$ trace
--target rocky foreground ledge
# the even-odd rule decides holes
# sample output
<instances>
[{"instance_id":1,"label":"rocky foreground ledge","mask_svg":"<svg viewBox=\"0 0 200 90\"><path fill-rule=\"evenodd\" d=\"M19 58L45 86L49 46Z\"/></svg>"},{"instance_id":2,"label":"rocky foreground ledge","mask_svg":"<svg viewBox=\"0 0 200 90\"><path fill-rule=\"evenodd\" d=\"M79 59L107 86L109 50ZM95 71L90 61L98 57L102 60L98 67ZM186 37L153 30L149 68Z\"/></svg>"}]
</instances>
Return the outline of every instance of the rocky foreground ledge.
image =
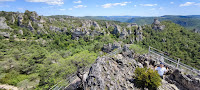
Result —
<instances>
[{"instance_id":1,"label":"rocky foreground ledge","mask_svg":"<svg viewBox=\"0 0 200 90\"><path fill-rule=\"evenodd\" d=\"M123 49L122 53L114 55L109 56L105 56L97 58L96 62L93 64L89 70L89 73L86 75L85 80L83 80L84 89L87 90L142 90L139 88L135 87L134 82L134 72L137 66L138 67L143 67L152 68L156 63L160 63L150 59L148 55L136 55L133 51L128 49L128 46L124 46ZM200 78L189 75L185 75L181 73L182 72L176 69L170 68L168 69L170 69L163 80L162 81L162 85L157 89L160 90L200 90ZM73 86L75 90L76 85L70 85ZM67 90L71 88L66 88Z\"/></svg>"}]
</instances>

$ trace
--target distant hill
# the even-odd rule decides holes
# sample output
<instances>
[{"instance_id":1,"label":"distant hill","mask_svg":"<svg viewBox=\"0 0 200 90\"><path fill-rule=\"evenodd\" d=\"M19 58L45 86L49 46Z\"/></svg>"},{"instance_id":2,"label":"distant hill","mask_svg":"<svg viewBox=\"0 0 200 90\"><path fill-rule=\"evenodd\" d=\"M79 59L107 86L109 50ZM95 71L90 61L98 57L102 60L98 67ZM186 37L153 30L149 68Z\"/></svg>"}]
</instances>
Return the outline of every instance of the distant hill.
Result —
<instances>
[{"instance_id":1,"label":"distant hill","mask_svg":"<svg viewBox=\"0 0 200 90\"><path fill-rule=\"evenodd\" d=\"M166 15L165 16L157 17L140 17L132 18L126 21L126 22L131 23L136 23L140 25L149 24L151 24L155 18L156 18L161 21L167 21L165 20L171 21L184 27L188 29L192 30L196 28L196 29L200 29L200 15L196 15L182 16Z\"/></svg>"},{"instance_id":2,"label":"distant hill","mask_svg":"<svg viewBox=\"0 0 200 90\"><path fill-rule=\"evenodd\" d=\"M86 19L99 20L109 20L114 21L127 22L129 19L139 17L137 16L83 16L85 17L81 17L79 18Z\"/></svg>"}]
</instances>

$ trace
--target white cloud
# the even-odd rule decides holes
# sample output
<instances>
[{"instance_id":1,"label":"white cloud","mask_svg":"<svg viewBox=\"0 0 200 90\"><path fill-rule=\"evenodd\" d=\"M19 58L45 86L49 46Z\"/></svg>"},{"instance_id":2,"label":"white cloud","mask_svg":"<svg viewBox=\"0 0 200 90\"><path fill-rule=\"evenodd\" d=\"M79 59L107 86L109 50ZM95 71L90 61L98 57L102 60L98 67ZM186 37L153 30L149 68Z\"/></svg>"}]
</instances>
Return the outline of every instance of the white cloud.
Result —
<instances>
[{"instance_id":1,"label":"white cloud","mask_svg":"<svg viewBox=\"0 0 200 90\"><path fill-rule=\"evenodd\" d=\"M178 5L181 7L186 6L196 5L195 4L195 2L187 2L183 4Z\"/></svg>"},{"instance_id":2,"label":"white cloud","mask_svg":"<svg viewBox=\"0 0 200 90\"><path fill-rule=\"evenodd\" d=\"M174 2L170 2L170 4L174 4Z\"/></svg>"},{"instance_id":3,"label":"white cloud","mask_svg":"<svg viewBox=\"0 0 200 90\"><path fill-rule=\"evenodd\" d=\"M109 8L113 6L125 6L129 3L132 3L130 2L123 2L121 3L109 3L102 5L100 5L104 8Z\"/></svg>"},{"instance_id":4,"label":"white cloud","mask_svg":"<svg viewBox=\"0 0 200 90\"><path fill-rule=\"evenodd\" d=\"M157 6L157 4L139 4L142 6Z\"/></svg>"},{"instance_id":5,"label":"white cloud","mask_svg":"<svg viewBox=\"0 0 200 90\"><path fill-rule=\"evenodd\" d=\"M47 3L49 5L60 5L64 4L64 1L62 0L25 0L28 2L40 2Z\"/></svg>"},{"instance_id":6,"label":"white cloud","mask_svg":"<svg viewBox=\"0 0 200 90\"><path fill-rule=\"evenodd\" d=\"M137 7L137 5L134 5L134 7Z\"/></svg>"},{"instance_id":7,"label":"white cloud","mask_svg":"<svg viewBox=\"0 0 200 90\"><path fill-rule=\"evenodd\" d=\"M67 9L58 9L61 11L65 11Z\"/></svg>"},{"instance_id":8,"label":"white cloud","mask_svg":"<svg viewBox=\"0 0 200 90\"><path fill-rule=\"evenodd\" d=\"M67 9L70 10L74 10L71 8Z\"/></svg>"},{"instance_id":9,"label":"white cloud","mask_svg":"<svg viewBox=\"0 0 200 90\"><path fill-rule=\"evenodd\" d=\"M78 0L80 1L75 1L72 3L82 3L82 1Z\"/></svg>"},{"instance_id":10,"label":"white cloud","mask_svg":"<svg viewBox=\"0 0 200 90\"><path fill-rule=\"evenodd\" d=\"M11 1L16 1L14 0L0 0L0 2Z\"/></svg>"},{"instance_id":11,"label":"white cloud","mask_svg":"<svg viewBox=\"0 0 200 90\"><path fill-rule=\"evenodd\" d=\"M76 5L78 6L74 6L74 8L84 8L88 6L80 5Z\"/></svg>"}]
</instances>

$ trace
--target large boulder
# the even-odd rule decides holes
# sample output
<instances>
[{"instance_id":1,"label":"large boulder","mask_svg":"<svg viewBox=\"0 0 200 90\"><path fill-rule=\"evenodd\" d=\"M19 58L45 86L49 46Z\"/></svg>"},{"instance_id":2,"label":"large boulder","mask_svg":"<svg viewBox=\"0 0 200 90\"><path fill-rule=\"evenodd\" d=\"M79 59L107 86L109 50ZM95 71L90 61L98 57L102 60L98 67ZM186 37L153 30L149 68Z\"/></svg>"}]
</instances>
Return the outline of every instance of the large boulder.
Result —
<instances>
[{"instance_id":1,"label":"large boulder","mask_svg":"<svg viewBox=\"0 0 200 90\"><path fill-rule=\"evenodd\" d=\"M0 17L0 29L11 29L7 24L6 22L6 18L4 17Z\"/></svg>"}]
</instances>

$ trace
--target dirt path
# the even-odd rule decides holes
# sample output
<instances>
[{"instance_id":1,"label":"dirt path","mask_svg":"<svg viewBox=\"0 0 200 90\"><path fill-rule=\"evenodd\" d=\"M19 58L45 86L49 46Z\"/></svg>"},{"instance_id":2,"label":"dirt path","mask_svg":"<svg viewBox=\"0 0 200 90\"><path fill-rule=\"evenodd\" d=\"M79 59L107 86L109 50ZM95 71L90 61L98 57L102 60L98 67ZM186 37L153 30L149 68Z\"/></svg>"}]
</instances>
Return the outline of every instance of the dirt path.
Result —
<instances>
[{"instance_id":1,"label":"dirt path","mask_svg":"<svg viewBox=\"0 0 200 90\"><path fill-rule=\"evenodd\" d=\"M9 85L4 84L0 84L0 89L13 90L19 90L17 87Z\"/></svg>"}]
</instances>

